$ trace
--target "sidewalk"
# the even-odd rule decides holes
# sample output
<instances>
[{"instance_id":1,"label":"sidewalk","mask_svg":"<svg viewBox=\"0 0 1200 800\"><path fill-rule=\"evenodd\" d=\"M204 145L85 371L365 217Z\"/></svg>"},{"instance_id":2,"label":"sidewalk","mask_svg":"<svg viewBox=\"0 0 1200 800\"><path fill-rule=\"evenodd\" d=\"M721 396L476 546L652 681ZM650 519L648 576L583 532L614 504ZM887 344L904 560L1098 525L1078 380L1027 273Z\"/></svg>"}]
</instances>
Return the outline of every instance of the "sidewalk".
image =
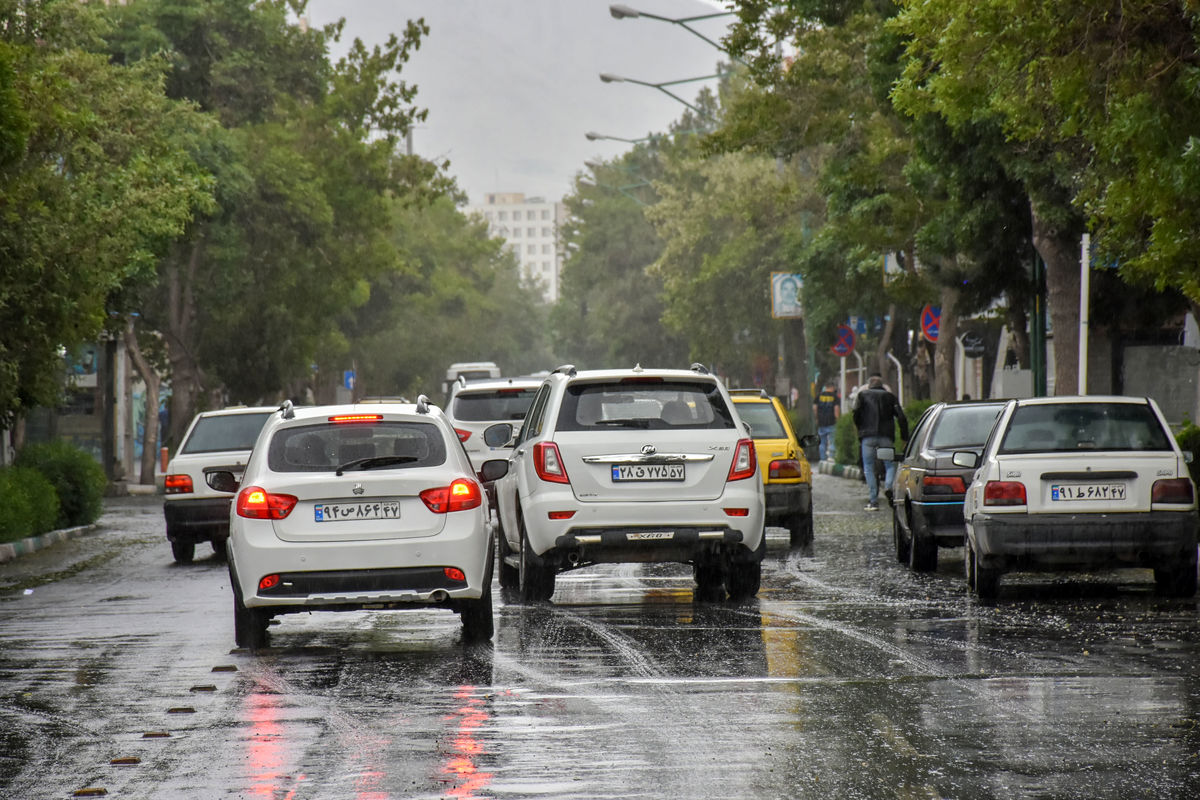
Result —
<instances>
[{"instance_id":1,"label":"sidewalk","mask_svg":"<svg viewBox=\"0 0 1200 800\"><path fill-rule=\"evenodd\" d=\"M0 543L0 565L18 558L49 547L55 544L79 537L98 528L97 522L87 525L55 530L38 536L25 538L14 542ZM159 487L135 484L115 483L111 488L116 495L152 495L160 493Z\"/></svg>"},{"instance_id":2,"label":"sidewalk","mask_svg":"<svg viewBox=\"0 0 1200 800\"><path fill-rule=\"evenodd\" d=\"M817 471L821 474L832 475L862 481L863 475L861 468L857 466L850 466L839 464L829 460L817 462Z\"/></svg>"}]
</instances>

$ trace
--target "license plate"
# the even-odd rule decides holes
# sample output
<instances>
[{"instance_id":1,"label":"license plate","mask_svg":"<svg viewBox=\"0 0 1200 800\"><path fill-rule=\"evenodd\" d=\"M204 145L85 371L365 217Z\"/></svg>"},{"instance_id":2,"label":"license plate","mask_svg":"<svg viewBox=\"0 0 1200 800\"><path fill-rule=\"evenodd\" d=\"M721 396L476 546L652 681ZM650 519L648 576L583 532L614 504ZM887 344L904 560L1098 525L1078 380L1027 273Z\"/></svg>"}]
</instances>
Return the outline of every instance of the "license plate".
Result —
<instances>
[{"instance_id":1,"label":"license plate","mask_svg":"<svg viewBox=\"0 0 1200 800\"><path fill-rule=\"evenodd\" d=\"M1073 501L1114 500L1118 501L1126 499L1126 484L1116 483L1114 484L1087 484L1051 485L1051 498L1055 501Z\"/></svg>"},{"instance_id":2,"label":"license plate","mask_svg":"<svg viewBox=\"0 0 1200 800\"><path fill-rule=\"evenodd\" d=\"M612 465L612 481L617 482L644 481L685 481L685 464L633 464L631 465Z\"/></svg>"},{"instance_id":3,"label":"license plate","mask_svg":"<svg viewBox=\"0 0 1200 800\"><path fill-rule=\"evenodd\" d=\"M400 503L396 501L365 501L357 503L320 503L315 506L314 513L316 522L329 522L363 520L396 519L400 518Z\"/></svg>"},{"instance_id":4,"label":"license plate","mask_svg":"<svg viewBox=\"0 0 1200 800\"><path fill-rule=\"evenodd\" d=\"M674 535L674 531L653 531L649 532L635 532L626 534L627 540L635 541L650 540L663 540L672 539Z\"/></svg>"}]
</instances>

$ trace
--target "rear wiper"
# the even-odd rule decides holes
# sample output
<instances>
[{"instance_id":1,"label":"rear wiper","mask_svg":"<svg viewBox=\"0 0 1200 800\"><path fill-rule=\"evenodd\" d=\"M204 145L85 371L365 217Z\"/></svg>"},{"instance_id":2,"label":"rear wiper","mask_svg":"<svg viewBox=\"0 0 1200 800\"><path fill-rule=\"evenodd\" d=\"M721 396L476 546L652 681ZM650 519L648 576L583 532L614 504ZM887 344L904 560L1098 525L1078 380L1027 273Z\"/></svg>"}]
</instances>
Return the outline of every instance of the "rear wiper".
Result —
<instances>
[{"instance_id":1,"label":"rear wiper","mask_svg":"<svg viewBox=\"0 0 1200 800\"><path fill-rule=\"evenodd\" d=\"M393 456L378 456L356 459L339 466L336 471L336 475L341 476L346 470L367 470L417 461L420 457L392 455Z\"/></svg>"},{"instance_id":2,"label":"rear wiper","mask_svg":"<svg viewBox=\"0 0 1200 800\"><path fill-rule=\"evenodd\" d=\"M648 429L652 418L644 417L643 418L609 419L598 420L593 424L598 425L624 426Z\"/></svg>"}]
</instances>

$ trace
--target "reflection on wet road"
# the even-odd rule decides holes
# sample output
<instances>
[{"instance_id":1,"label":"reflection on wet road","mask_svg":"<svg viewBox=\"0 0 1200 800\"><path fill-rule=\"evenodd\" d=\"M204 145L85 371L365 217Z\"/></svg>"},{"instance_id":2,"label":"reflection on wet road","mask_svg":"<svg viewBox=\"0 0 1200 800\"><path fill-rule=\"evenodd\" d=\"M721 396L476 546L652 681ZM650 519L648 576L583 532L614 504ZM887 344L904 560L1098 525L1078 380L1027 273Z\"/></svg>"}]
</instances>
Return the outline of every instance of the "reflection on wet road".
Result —
<instances>
[{"instance_id":1,"label":"reflection on wet road","mask_svg":"<svg viewBox=\"0 0 1200 800\"><path fill-rule=\"evenodd\" d=\"M91 788L127 798L569 798L1200 797L1200 637L1196 602L1156 598L1148 573L1134 571L1096 576L1013 576L996 605L982 606L965 594L958 551L946 551L936 573L916 576L894 562L886 513L861 513L861 486L818 475L816 543L810 553L789 552L785 531L772 531L761 595L746 605L695 603L687 567L617 564L562 574L550 605L497 604L497 635L491 645L463 645L456 616L445 612L292 615L272 627L272 648L256 657L232 649L231 599L224 565L212 558L177 567L163 538L160 504L149 499L113 501L100 532L0 567L0 798L60 798Z\"/></svg>"}]
</instances>

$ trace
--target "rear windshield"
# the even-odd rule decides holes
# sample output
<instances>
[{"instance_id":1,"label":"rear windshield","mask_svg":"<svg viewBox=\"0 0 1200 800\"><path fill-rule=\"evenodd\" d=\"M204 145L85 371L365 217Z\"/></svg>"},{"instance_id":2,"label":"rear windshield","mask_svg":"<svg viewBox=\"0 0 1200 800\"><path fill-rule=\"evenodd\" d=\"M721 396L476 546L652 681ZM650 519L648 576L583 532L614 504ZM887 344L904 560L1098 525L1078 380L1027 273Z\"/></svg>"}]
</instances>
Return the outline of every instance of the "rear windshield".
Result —
<instances>
[{"instance_id":1,"label":"rear windshield","mask_svg":"<svg viewBox=\"0 0 1200 800\"><path fill-rule=\"evenodd\" d=\"M454 397L452 415L456 420L476 422L481 421L504 421L523 420L538 390L539 387L502 389L493 391L462 392Z\"/></svg>"},{"instance_id":2,"label":"rear windshield","mask_svg":"<svg viewBox=\"0 0 1200 800\"><path fill-rule=\"evenodd\" d=\"M273 412L267 411L241 414L226 414L202 417L198 420L180 449L180 453L191 454L230 451L247 451L251 450L264 424Z\"/></svg>"},{"instance_id":3,"label":"rear windshield","mask_svg":"<svg viewBox=\"0 0 1200 800\"><path fill-rule=\"evenodd\" d=\"M978 406L947 407L940 414L933 429L927 446L932 449L946 449L982 447L986 441L1004 405Z\"/></svg>"},{"instance_id":4,"label":"rear windshield","mask_svg":"<svg viewBox=\"0 0 1200 800\"><path fill-rule=\"evenodd\" d=\"M398 469L439 465L445 463L447 455L445 440L441 430L432 423L412 422L326 423L281 429L272 436L268 451L268 466L274 472L311 472L332 471L351 462L372 458L381 459L377 465L365 464L365 468Z\"/></svg>"},{"instance_id":5,"label":"rear windshield","mask_svg":"<svg viewBox=\"0 0 1200 800\"><path fill-rule=\"evenodd\" d=\"M1151 408L1144 404L1116 403L1067 403L1021 406L1016 409L999 448L999 453L1052 452L1073 452L1081 450L1135 451L1160 451L1172 449L1168 436Z\"/></svg>"},{"instance_id":6,"label":"rear windshield","mask_svg":"<svg viewBox=\"0 0 1200 800\"><path fill-rule=\"evenodd\" d=\"M629 429L726 429L735 427L731 413L716 384L708 382L665 381L653 378L636 378L608 383L576 383L567 387L557 422L557 429L567 431Z\"/></svg>"},{"instance_id":7,"label":"rear windshield","mask_svg":"<svg viewBox=\"0 0 1200 800\"><path fill-rule=\"evenodd\" d=\"M760 402L746 403L735 403L738 413L742 420L750 425L752 438L769 439L784 439L789 437L772 402Z\"/></svg>"}]
</instances>

